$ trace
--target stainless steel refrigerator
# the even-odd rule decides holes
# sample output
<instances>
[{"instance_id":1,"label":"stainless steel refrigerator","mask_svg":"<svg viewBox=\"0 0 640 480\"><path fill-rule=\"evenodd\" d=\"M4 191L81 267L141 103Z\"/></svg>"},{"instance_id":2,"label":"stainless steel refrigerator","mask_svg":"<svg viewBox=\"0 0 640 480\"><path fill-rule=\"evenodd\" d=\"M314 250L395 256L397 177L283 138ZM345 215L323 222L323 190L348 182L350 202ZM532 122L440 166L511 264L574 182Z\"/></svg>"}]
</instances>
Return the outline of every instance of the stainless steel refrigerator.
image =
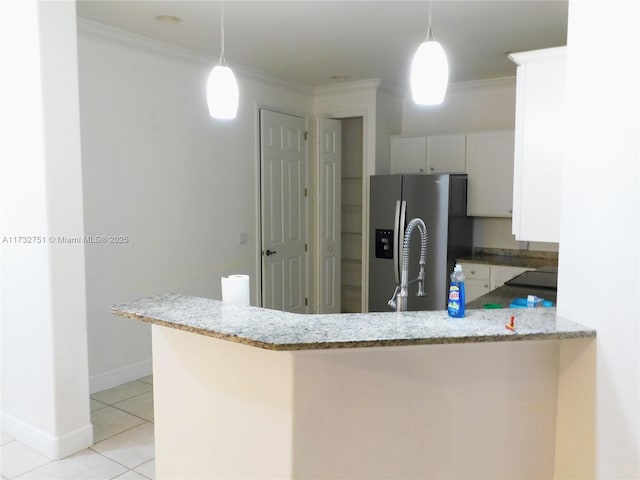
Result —
<instances>
[{"instance_id":1,"label":"stainless steel refrigerator","mask_svg":"<svg viewBox=\"0 0 640 480\"><path fill-rule=\"evenodd\" d=\"M427 229L427 253L425 273L425 297L416 297L417 282L409 286L408 310L446 310L449 279L456 258L469 256L472 251L473 219L466 216L467 192L467 175L441 175L385 175L371 176L370 195L369 304L369 311L391 311L387 303L394 293L395 286L399 284L399 278L404 230L411 219L418 217L424 221ZM409 280L416 278L419 270L420 236L416 228L411 238L409 262Z\"/></svg>"}]
</instances>

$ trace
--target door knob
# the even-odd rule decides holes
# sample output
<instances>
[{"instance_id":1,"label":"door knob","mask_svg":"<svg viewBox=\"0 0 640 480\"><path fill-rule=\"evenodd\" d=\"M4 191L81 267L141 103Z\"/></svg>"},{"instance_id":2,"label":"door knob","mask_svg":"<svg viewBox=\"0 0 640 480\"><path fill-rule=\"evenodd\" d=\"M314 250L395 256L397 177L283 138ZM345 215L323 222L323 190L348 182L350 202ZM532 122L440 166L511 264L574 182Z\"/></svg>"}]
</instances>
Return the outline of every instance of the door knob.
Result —
<instances>
[{"instance_id":1,"label":"door knob","mask_svg":"<svg viewBox=\"0 0 640 480\"><path fill-rule=\"evenodd\" d=\"M273 255L277 253L277 251L272 251L268 249L267 249L265 253L268 256Z\"/></svg>"}]
</instances>

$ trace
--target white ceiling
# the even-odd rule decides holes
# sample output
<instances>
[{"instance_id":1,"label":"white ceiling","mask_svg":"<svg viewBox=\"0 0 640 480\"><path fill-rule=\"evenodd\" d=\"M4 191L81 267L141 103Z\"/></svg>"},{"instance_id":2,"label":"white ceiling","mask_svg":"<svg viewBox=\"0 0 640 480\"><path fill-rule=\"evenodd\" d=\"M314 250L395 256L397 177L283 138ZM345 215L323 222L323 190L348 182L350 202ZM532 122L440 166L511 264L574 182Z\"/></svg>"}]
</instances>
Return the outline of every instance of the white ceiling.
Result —
<instances>
[{"instance_id":1,"label":"white ceiling","mask_svg":"<svg viewBox=\"0 0 640 480\"><path fill-rule=\"evenodd\" d=\"M377 78L402 88L406 86L412 54L426 35L427 1L250 1L228 0L224 2L225 52L229 65L244 65L289 82L310 87L342 82ZM442 43L449 58L451 83L515 75L515 67L505 53L566 45L568 1L464 1L432 1L432 25L435 38ZM206 54L217 60L220 49L220 1L174 1L78 0L76 9L80 17ZM154 18L158 15L172 15L182 18L178 24L161 23Z\"/></svg>"}]
</instances>

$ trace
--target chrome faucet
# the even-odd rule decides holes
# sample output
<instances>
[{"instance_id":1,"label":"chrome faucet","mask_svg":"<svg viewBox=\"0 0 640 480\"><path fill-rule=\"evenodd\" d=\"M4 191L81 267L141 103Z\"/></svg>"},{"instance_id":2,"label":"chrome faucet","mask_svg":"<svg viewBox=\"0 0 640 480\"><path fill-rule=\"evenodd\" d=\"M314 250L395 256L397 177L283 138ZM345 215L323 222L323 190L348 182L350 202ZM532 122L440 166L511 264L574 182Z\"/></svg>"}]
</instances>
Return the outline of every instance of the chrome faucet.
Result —
<instances>
[{"instance_id":1,"label":"chrome faucet","mask_svg":"<svg viewBox=\"0 0 640 480\"><path fill-rule=\"evenodd\" d=\"M425 296L424 284L427 249L427 233L426 226L423 220L419 218L414 218L409 223L405 232L403 241L400 284L396 288L392 297L388 302L391 309L398 312L407 310L408 300L408 288L409 284L418 281L418 287L417 296L421 297ZM410 238L416 226L420 232L421 240L421 247L419 263L419 273L417 278L411 281L408 280L408 271Z\"/></svg>"}]
</instances>

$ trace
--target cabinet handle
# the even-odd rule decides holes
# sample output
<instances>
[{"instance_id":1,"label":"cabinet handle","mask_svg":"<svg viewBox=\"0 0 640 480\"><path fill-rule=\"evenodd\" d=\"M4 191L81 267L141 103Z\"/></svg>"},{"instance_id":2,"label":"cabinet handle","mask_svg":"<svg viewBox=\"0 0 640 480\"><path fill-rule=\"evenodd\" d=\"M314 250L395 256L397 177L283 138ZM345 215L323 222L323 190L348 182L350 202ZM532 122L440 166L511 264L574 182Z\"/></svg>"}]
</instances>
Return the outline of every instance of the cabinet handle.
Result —
<instances>
[{"instance_id":1,"label":"cabinet handle","mask_svg":"<svg viewBox=\"0 0 640 480\"><path fill-rule=\"evenodd\" d=\"M424 169L422 168L419 169L420 172L424 172Z\"/></svg>"},{"instance_id":2,"label":"cabinet handle","mask_svg":"<svg viewBox=\"0 0 640 480\"><path fill-rule=\"evenodd\" d=\"M509 209L509 213L512 214L513 213L513 209Z\"/></svg>"},{"instance_id":3,"label":"cabinet handle","mask_svg":"<svg viewBox=\"0 0 640 480\"><path fill-rule=\"evenodd\" d=\"M488 284L484 284L484 288L489 288L489 285Z\"/></svg>"},{"instance_id":4,"label":"cabinet handle","mask_svg":"<svg viewBox=\"0 0 640 480\"><path fill-rule=\"evenodd\" d=\"M473 275L476 273L475 270L471 270L470 273Z\"/></svg>"},{"instance_id":5,"label":"cabinet handle","mask_svg":"<svg viewBox=\"0 0 640 480\"><path fill-rule=\"evenodd\" d=\"M433 171L436 169L434 167L430 167L430 170Z\"/></svg>"}]
</instances>

